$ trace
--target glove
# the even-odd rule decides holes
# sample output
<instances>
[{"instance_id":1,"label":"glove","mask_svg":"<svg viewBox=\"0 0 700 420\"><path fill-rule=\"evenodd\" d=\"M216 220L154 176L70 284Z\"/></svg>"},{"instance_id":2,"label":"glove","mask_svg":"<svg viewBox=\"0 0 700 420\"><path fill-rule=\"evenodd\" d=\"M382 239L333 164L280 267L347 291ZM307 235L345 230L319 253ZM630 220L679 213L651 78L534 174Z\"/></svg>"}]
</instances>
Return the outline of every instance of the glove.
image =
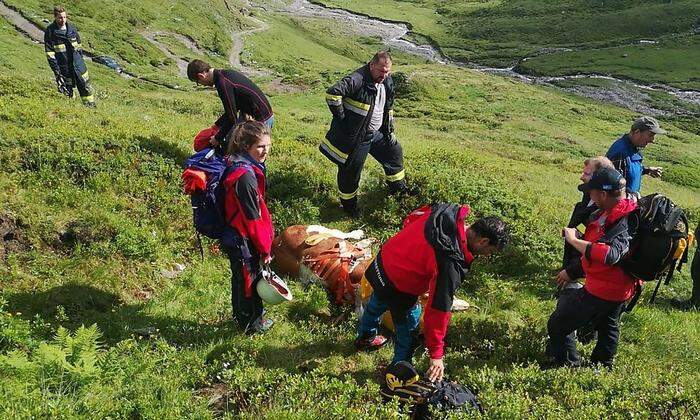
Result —
<instances>
[{"instance_id":1,"label":"glove","mask_svg":"<svg viewBox=\"0 0 700 420\"><path fill-rule=\"evenodd\" d=\"M66 82L63 76L59 74L56 75L56 80L57 88L59 92L60 93L70 97L70 91L67 86Z\"/></svg>"}]
</instances>

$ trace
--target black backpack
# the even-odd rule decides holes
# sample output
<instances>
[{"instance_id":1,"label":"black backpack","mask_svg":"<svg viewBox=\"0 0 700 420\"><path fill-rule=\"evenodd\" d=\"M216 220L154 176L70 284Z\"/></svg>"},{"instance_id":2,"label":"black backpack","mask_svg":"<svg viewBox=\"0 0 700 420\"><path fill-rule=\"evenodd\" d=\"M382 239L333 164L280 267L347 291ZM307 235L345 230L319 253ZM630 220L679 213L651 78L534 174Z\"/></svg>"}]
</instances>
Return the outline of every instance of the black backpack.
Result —
<instances>
[{"instance_id":1,"label":"black backpack","mask_svg":"<svg viewBox=\"0 0 700 420\"><path fill-rule=\"evenodd\" d=\"M417 405L414 410L413 419L418 420L428 420L434 418L433 413L460 412L465 413L471 410L477 411L483 415L484 410L476 395L470 388L452 381L444 380L434 384L434 390L425 403Z\"/></svg>"},{"instance_id":2,"label":"black backpack","mask_svg":"<svg viewBox=\"0 0 700 420\"><path fill-rule=\"evenodd\" d=\"M687 262L689 243L689 222L683 210L677 206L668 198L660 194L652 194L639 198L638 207L628 218L629 228L633 235L628 254L620 261L620 265L624 271L637 279L649 282L657 280L666 271L665 285L670 283L674 269L680 271L683 263ZM628 313L637 301L641 292L641 286L638 286L637 292L627 308ZM659 281L649 303L654 301L661 282Z\"/></svg>"},{"instance_id":3,"label":"black backpack","mask_svg":"<svg viewBox=\"0 0 700 420\"><path fill-rule=\"evenodd\" d=\"M380 389L380 393L386 401L396 397L402 406L409 410L411 420L428 420L433 418L432 414L439 413L445 414L449 411L460 411L465 412L473 408L483 415L484 411L475 394L471 389L452 381L445 380L435 383L422 379L413 365L406 361L401 361L388 366L385 373L385 380Z\"/></svg>"}]
</instances>

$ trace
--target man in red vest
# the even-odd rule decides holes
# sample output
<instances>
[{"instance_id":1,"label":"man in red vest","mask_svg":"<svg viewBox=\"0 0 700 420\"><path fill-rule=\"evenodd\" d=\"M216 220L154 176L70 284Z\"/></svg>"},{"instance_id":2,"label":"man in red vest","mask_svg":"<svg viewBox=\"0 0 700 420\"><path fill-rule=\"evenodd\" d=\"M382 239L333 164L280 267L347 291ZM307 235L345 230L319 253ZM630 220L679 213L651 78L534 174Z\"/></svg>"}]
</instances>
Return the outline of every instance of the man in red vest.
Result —
<instances>
[{"instance_id":1,"label":"man in red vest","mask_svg":"<svg viewBox=\"0 0 700 420\"><path fill-rule=\"evenodd\" d=\"M584 287L560 299L548 322L549 343L548 352L558 366L580 366L581 361L577 352L574 331L592 322L598 334L598 339L591 356L591 362L611 368L619 339L619 320L627 302L635 293L636 280L628 274L617 264L628 252L631 235L628 226L628 215L636 209L636 200L626 198L626 179L615 169L603 168L596 171L585 185L585 189L599 209L590 215L584 235L575 228L565 228L563 232L566 241L582 255L581 263L586 279Z\"/></svg>"}]
</instances>

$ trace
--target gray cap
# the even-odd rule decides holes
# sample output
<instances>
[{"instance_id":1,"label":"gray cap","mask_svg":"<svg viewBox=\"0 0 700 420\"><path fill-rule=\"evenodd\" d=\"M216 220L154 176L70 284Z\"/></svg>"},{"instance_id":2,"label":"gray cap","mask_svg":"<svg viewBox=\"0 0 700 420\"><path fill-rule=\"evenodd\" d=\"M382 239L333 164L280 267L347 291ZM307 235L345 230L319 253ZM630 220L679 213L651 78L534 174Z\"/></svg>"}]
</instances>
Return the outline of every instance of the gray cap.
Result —
<instances>
[{"instance_id":1,"label":"gray cap","mask_svg":"<svg viewBox=\"0 0 700 420\"><path fill-rule=\"evenodd\" d=\"M660 127L659 122L655 118L648 116L643 116L634 120L631 129L644 131L648 130L656 134L662 135L668 133Z\"/></svg>"}]
</instances>

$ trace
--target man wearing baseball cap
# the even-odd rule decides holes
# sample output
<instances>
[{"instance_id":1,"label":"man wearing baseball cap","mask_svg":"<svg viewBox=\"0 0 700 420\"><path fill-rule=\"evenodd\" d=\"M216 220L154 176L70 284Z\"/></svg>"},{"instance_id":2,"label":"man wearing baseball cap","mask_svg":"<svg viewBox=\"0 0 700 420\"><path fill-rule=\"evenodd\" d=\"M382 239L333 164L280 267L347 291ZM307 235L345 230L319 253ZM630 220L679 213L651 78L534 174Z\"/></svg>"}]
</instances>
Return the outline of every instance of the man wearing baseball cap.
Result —
<instances>
[{"instance_id":1,"label":"man wearing baseball cap","mask_svg":"<svg viewBox=\"0 0 700 420\"><path fill-rule=\"evenodd\" d=\"M652 117L647 116L643 116L636 119L633 123L629 132L621 137L612 144L606 155L613 163L615 167L626 179L628 191L638 196L640 195L642 175L649 175L653 177L660 177L663 170L661 167L646 167L642 165L643 158L641 150L654 141L655 135L662 135L667 134L665 130L661 128L658 121Z\"/></svg>"},{"instance_id":2,"label":"man wearing baseball cap","mask_svg":"<svg viewBox=\"0 0 700 420\"><path fill-rule=\"evenodd\" d=\"M557 366L581 366L581 360L577 352L574 331L589 323L593 324L598 334L598 339L591 356L591 362L611 368L619 337L619 320L627 300L634 296L636 280L622 270L617 264L628 251L631 235L628 228L628 215L636 209L636 201L626 198L626 180L616 169L602 168L594 172L590 180L584 185L594 203L598 206L598 210L591 214L583 235L575 228L564 228L563 232L566 242L582 254L581 264L586 280L584 287L560 300L548 323L549 344L548 352Z\"/></svg>"}]
</instances>

